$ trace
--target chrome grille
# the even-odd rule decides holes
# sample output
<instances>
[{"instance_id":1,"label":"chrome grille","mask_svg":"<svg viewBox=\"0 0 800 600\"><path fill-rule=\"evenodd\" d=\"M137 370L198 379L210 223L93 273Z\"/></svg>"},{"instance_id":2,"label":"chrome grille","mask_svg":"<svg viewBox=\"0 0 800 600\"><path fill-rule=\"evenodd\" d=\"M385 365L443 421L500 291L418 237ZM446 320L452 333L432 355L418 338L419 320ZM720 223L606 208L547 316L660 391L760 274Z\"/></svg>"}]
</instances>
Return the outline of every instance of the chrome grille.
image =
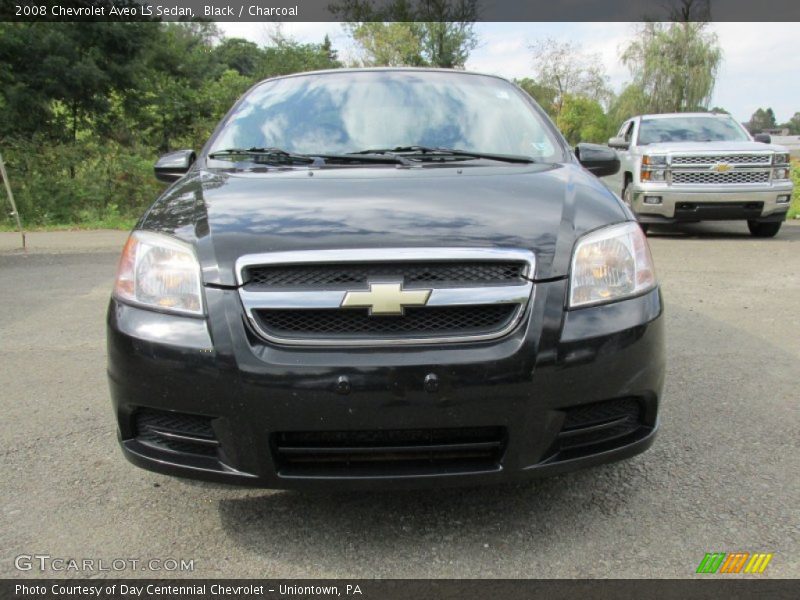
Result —
<instances>
[{"instance_id":1,"label":"chrome grille","mask_svg":"<svg viewBox=\"0 0 800 600\"><path fill-rule=\"evenodd\" d=\"M398 277L408 287L438 284L449 286L513 284L525 284L524 274L528 264L521 261L485 261L481 262L430 262L404 263L400 265L372 264L283 265L248 267L243 275L247 286L252 288L263 287L283 288L324 287L328 289L349 289L356 285L366 285L371 278Z\"/></svg>"},{"instance_id":2,"label":"chrome grille","mask_svg":"<svg viewBox=\"0 0 800 600\"><path fill-rule=\"evenodd\" d=\"M528 250L483 248L390 248L384 249L334 250L269 253L241 257L237 262L239 294L254 331L268 341L282 344L335 346L340 345L427 344L495 339L510 333L521 321L533 292L534 255Z\"/></svg>"},{"instance_id":3,"label":"chrome grille","mask_svg":"<svg viewBox=\"0 0 800 600\"><path fill-rule=\"evenodd\" d=\"M770 171L750 170L732 171L721 173L710 171L681 171L677 170L672 172L672 183L677 184L740 184L769 183Z\"/></svg>"},{"instance_id":4,"label":"chrome grille","mask_svg":"<svg viewBox=\"0 0 800 600\"><path fill-rule=\"evenodd\" d=\"M704 166L706 165L711 166L717 163L723 162L733 165L747 165L770 166L772 159L772 154L737 154L721 155L673 155L670 163L674 166L690 166L697 165Z\"/></svg>"}]
</instances>

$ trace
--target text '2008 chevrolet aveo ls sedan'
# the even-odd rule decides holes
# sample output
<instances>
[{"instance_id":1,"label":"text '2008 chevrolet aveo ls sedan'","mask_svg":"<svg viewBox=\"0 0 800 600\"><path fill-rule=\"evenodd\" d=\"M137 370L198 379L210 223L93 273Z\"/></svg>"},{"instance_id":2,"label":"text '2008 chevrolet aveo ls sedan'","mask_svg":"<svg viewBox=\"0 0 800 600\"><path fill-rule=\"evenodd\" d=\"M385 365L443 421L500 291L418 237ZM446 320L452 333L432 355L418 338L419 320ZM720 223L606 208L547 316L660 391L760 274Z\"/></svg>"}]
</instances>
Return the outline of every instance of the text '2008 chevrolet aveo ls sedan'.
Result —
<instances>
[{"instance_id":1,"label":"text '2008 chevrolet aveo ls sedan'","mask_svg":"<svg viewBox=\"0 0 800 600\"><path fill-rule=\"evenodd\" d=\"M516 86L498 77L451 71L382 69L320 72L273 79L254 86L228 113L198 156L187 150L161 157L155 174L173 183L140 220L125 246L108 314L108 346L110 387L124 455L138 466L173 475L272 488L401 487L500 482L553 473L629 457L650 447L656 432L664 368L662 303L647 242L629 209L595 177L611 174L620 166L614 150L581 143L574 153L539 107Z\"/></svg>"}]
</instances>

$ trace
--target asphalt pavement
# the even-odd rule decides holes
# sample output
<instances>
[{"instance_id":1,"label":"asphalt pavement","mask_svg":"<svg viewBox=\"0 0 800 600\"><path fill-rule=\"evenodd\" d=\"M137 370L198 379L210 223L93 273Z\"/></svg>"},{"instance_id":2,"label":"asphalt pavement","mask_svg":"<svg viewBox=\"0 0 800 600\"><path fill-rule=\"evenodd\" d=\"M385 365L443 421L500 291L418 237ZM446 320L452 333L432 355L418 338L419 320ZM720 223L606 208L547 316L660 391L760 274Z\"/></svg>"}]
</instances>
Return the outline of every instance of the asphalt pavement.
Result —
<instances>
[{"instance_id":1,"label":"asphalt pavement","mask_svg":"<svg viewBox=\"0 0 800 600\"><path fill-rule=\"evenodd\" d=\"M127 463L118 450L105 376L104 316L118 255L126 235L115 231L29 234L29 252L19 252L14 234L0 233L0 577L85 576L431 578L446 577L692 577L706 551L775 553L763 577L800 577L800 410L800 223L787 223L775 240L754 240L740 223L697 225L652 232L650 239L666 302L668 366L660 435L651 450L630 460L516 486L430 491L311 494L234 488L184 481L146 472ZM125 570L87 573L16 568L18 556L104 560L107 567L113 559L193 559L193 572Z\"/></svg>"}]
</instances>

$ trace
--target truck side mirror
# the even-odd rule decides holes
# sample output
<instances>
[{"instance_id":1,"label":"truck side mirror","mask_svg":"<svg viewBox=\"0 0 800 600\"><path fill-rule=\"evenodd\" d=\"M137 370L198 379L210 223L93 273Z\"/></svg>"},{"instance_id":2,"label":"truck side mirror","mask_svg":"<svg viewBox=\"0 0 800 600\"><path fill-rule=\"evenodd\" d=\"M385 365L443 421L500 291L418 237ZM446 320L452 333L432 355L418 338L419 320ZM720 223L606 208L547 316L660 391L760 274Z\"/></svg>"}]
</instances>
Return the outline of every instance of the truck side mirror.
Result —
<instances>
[{"instance_id":1,"label":"truck side mirror","mask_svg":"<svg viewBox=\"0 0 800 600\"><path fill-rule=\"evenodd\" d=\"M770 144L771 142L771 137L769 134L763 133L758 133L753 136L754 137L754 141L766 144Z\"/></svg>"},{"instance_id":2,"label":"truck side mirror","mask_svg":"<svg viewBox=\"0 0 800 600\"><path fill-rule=\"evenodd\" d=\"M161 182L171 183L179 179L186 174L197 158L193 150L186 149L169 153L161 156L156 163L154 167L155 177Z\"/></svg>"},{"instance_id":3,"label":"truck side mirror","mask_svg":"<svg viewBox=\"0 0 800 600\"><path fill-rule=\"evenodd\" d=\"M625 150L629 148L630 145L628 141L621 137L611 137L608 142L608 146L612 148Z\"/></svg>"},{"instance_id":4,"label":"truck side mirror","mask_svg":"<svg viewBox=\"0 0 800 600\"><path fill-rule=\"evenodd\" d=\"M581 143L576 146L575 151L576 156L583 167L598 177L613 175L619 171L620 167L620 161L616 151L608 147L597 144Z\"/></svg>"}]
</instances>

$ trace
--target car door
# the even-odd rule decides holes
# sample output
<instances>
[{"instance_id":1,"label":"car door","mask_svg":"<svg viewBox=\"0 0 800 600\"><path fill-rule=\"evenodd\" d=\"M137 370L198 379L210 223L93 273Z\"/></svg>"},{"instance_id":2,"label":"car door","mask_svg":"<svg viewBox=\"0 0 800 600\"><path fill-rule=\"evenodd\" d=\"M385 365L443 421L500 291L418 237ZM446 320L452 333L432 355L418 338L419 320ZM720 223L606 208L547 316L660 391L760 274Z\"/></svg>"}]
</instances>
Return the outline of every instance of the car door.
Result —
<instances>
[{"instance_id":1,"label":"car door","mask_svg":"<svg viewBox=\"0 0 800 600\"><path fill-rule=\"evenodd\" d=\"M630 171L629 165L631 160L630 149L615 148L620 159L620 169L616 174L604 178L605 183L617 194L621 196L624 182L624 174L626 170ZM623 123L615 137L624 139L630 144L632 143L634 131L634 119L630 119Z\"/></svg>"}]
</instances>

